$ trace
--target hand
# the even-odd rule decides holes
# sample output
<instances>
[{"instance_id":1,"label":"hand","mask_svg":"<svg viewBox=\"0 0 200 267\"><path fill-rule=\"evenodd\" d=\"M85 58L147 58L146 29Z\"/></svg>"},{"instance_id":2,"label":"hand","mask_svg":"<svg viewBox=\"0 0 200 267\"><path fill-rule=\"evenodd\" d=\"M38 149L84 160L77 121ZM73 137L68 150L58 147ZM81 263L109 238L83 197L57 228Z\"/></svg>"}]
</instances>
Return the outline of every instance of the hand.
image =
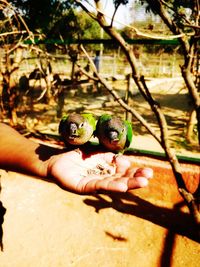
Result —
<instances>
[{"instance_id":1,"label":"hand","mask_svg":"<svg viewBox=\"0 0 200 267\"><path fill-rule=\"evenodd\" d=\"M63 188L79 194L85 194L95 192L99 190L103 190L119 192L125 192L132 189L143 187L148 185L148 179L153 178L153 170L149 168L140 168L136 170L132 168L128 156L121 156L115 157L115 154L108 152L101 152L88 155L79 150L74 150L72 151L52 156L48 163L48 174Z\"/></svg>"}]
</instances>

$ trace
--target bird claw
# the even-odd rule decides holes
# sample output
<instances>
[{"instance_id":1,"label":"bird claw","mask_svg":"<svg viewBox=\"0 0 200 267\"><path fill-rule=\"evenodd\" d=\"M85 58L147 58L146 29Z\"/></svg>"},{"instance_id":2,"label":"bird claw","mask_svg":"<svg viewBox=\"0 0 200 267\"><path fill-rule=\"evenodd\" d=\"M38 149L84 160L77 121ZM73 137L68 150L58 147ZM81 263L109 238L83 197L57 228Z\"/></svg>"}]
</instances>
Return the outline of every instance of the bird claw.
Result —
<instances>
[{"instance_id":1,"label":"bird claw","mask_svg":"<svg viewBox=\"0 0 200 267\"><path fill-rule=\"evenodd\" d=\"M116 159L120 156L122 155L119 153L118 153L114 155L113 158L112 163L115 164L116 164Z\"/></svg>"}]
</instances>

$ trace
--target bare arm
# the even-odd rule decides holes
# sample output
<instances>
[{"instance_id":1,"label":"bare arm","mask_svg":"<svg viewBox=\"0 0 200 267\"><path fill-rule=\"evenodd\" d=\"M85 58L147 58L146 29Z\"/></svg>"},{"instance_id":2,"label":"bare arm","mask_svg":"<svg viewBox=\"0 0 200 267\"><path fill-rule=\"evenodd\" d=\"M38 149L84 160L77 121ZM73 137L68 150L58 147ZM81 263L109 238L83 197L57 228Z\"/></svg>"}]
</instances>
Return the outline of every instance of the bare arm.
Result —
<instances>
[{"instance_id":1,"label":"bare arm","mask_svg":"<svg viewBox=\"0 0 200 267\"><path fill-rule=\"evenodd\" d=\"M55 154L57 150L43 146L32 141L26 138L21 135L15 130L6 124L0 123L0 167L4 169L12 170L21 171L37 175L43 177L47 177L47 162L45 161L51 154Z\"/></svg>"}]
</instances>

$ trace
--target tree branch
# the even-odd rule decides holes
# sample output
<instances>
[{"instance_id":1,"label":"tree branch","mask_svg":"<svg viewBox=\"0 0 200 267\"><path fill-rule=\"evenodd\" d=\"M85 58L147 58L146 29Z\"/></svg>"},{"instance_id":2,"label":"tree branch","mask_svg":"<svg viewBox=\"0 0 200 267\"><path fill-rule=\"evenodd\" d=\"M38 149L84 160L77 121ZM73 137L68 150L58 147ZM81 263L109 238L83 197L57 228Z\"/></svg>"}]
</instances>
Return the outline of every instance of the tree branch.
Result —
<instances>
[{"instance_id":1,"label":"tree branch","mask_svg":"<svg viewBox=\"0 0 200 267\"><path fill-rule=\"evenodd\" d=\"M137 119L141 122L141 123L156 140L161 144L161 141L159 137L155 132L149 125L143 117L134 109L129 106L124 102L113 88L108 84L106 80L101 77L97 71L95 66L93 62L88 54L82 45L80 47L82 51L83 51L91 65L94 72L96 76L100 82L111 94L114 98L125 110L129 112Z\"/></svg>"},{"instance_id":2,"label":"tree branch","mask_svg":"<svg viewBox=\"0 0 200 267\"><path fill-rule=\"evenodd\" d=\"M199 227L200 219L197 209L195 209L195 203L192 194L188 192L181 172L181 168L175 153L171 148L169 144L168 137L167 125L164 114L162 112L159 105L155 101L151 95L146 85L145 81L144 76L140 75L137 68L136 59L131 48L114 28L107 24L104 15L101 11L97 9L97 20L100 25L120 46L124 52L131 67L132 71L132 75L135 82L139 90L145 99L149 104L152 110L156 116L158 123L160 127L161 137L159 138L152 130L149 126L147 122L142 119L135 111L134 109L130 108L106 82L97 72L88 56L88 59L93 67L95 74L98 78L100 82L104 85L117 101L123 107L139 120L145 127L156 139L160 143L164 149L166 153L168 159L170 163L175 177L179 191L182 196L187 204L190 211L193 216L197 226ZM170 18L168 14L164 9L160 1L156 0L155 1L147 0L150 4L155 5L158 13L172 32L175 34L183 34L180 30L176 25ZM185 37L180 37L180 41L185 52L189 52L190 47L188 40L185 40ZM83 48L82 46L82 51L86 52Z\"/></svg>"},{"instance_id":3,"label":"tree branch","mask_svg":"<svg viewBox=\"0 0 200 267\"><path fill-rule=\"evenodd\" d=\"M97 12L101 13L103 16L108 18L112 20L111 21L116 22L128 28L129 28L134 31L137 36L139 36L152 39L164 40L168 40L177 39L177 38L187 36L185 35L187 34L183 33L172 35L167 35L163 36L159 35L149 34L142 32L137 28L132 25L127 24L122 22L118 20L113 18L113 16L114 15L110 16L104 13L103 10L100 9L96 7L96 8L89 3L87 4L90 4L93 9ZM75 0L76 3L92 18L97 21L98 21L97 16L96 16L92 13L82 4L80 0ZM112 27L112 24L114 23L109 24L111 25L106 25Z\"/></svg>"}]
</instances>

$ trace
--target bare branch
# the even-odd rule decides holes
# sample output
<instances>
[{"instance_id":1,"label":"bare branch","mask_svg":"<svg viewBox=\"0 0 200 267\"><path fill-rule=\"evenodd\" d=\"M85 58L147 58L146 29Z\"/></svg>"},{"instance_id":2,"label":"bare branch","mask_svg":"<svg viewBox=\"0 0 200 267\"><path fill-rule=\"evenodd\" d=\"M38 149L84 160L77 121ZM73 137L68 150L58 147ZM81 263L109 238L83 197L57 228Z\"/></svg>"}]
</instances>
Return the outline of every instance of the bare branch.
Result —
<instances>
[{"instance_id":1,"label":"bare branch","mask_svg":"<svg viewBox=\"0 0 200 267\"><path fill-rule=\"evenodd\" d=\"M14 31L10 32L0 33L0 37L9 36L7 35L21 34L26 33L26 31Z\"/></svg>"},{"instance_id":2,"label":"bare branch","mask_svg":"<svg viewBox=\"0 0 200 267\"><path fill-rule=\"evenodd\" d=\"M15 8L8 2L5 0L0 0L1 2L5 4L5 6L10 8L10 10L12 10L17 21L18 21L18 18L23 26L24 26L25 30L26 31L21 31L21 33L28 33L30 39L34 42L33 34L29 29L26 23L20 14L16 12Z\"/></svg>"},{"instance_id":3,"label":"bare branch","mask_svg":"<svg viewBox=\"0 0 200 267\"><path fill-rule=\"evenodd\" d=\"M100 9L95 7L89 3L87 1L87 3L91 5L92 8L100 14L104 15L103 16L108 18L111 19L111 24L106 26L112 26L113 24L113 22L115 22L127 27L134 31L137 36L140 36L152 39L166 40L170 40L175 39L186 36L186 33L182 33L171 35L166 35L164 36L151 34L153 33L149 34L142 32L138 29L132 25L127 24L120 21L114 18L114 14L111 16L110 16L105 13ZM75 0L76 3L80 5L83 10L91 17L97 21L97 17L96 17L82 4L80 0ZM192 33L188 34L191 35L191 34Z\"/></svg>"},{"instance_id":4,"label":"bare branch","mask_svg":"<svg viewBox=\"0 0 200 267\"><path fill-rule=\"evenodd\" d=\"M191 24L184 23L186 24L183 24L184 26L196 29L200 29L200 26Z\"/></svg>"},{"instance_id":5,"label":"bare branch","mask_svg":"<svg viewBox=\"0 0 200 267\"><path fill-rule=\"evenodd\" d=\"M111 19L111 28L113 25L114 19L117 11L120 5L120 3L116 6Z\"/></svg>"},{"instance_id":6,"label":"bare branch","mask_svg":"<svg viewBox=\"0 0 200 267\"><path fill-rule=\"evenodd\" d=\"M176 15L178 17L181 19L183 19L187 24L192 25L192 23L186 18L185 14L178 14L175 9L173 5L168 4L166 1L162 0L159 1L170 10L172 10Z\"/></svg>"},{"instance_id":7,"label":"bare branch","mask_svg":"<svg viewBox=\"0 0 200 267\"><path fill-rule=\"evenodd\" d=\"M101 83L111 94L118 103L126 110L132 114L135 118L139 120L150 133L160 144L161 142L161 141L159 137L146 121L137 111L126 104L120 97L117 93L118 92L114 91L112 87L108 84L106 80L101 77L97 71L95 66L93 62L88 54L82 45L80 47L82 51L83 51L90 63L95 74Z\"/></svg>"},{"instance_id":8,"label":"bare branch","mask_svg":"<svg viewBox=\"0 0 200 267\"><path fill-rule=\"evenodd\" d=\"M175 152L171 149L168 138L168 134L167 125L164 114L162 112L158 103L154 100L147 87L144 77L139 75L137 68L136 60L128 44L124 40L116 31L114 28L107 25L104 15L99 11L97 14L97 20L100 25L120 46L123 50L132 69L133 78L139 90L145 99L149 104L152 110L156 116L158 123L160 127L161 137L159 138L152 130L149 126L147 122L142 119L135 111L135 110L129 107L107 83L97 72L89 56L87 56L89 61L93 67L94 72L98 79L113 96L121 106L125 108L129 112L139 120L161 145L164 149L171 166L179 189L182 196L186 202L190 211L194 218L196 225L199 225L200 216L197 212L197 209L194 209L195 205L194 201L188 203L188 198L186 197L191 194L188 192L181 172L181 168ZM176 26L170 19L165 11L162 6L159 5L159 10L169 26L172 31L176 32L180 30ZM189 44L186 40L186 43L182 38L182 45L184 44L185 50L189 51ZM86 52L83 47L81 47L85 54ZM183 192L185 192L189 195L186 196Z\"/></svg>"}]
</instances>

